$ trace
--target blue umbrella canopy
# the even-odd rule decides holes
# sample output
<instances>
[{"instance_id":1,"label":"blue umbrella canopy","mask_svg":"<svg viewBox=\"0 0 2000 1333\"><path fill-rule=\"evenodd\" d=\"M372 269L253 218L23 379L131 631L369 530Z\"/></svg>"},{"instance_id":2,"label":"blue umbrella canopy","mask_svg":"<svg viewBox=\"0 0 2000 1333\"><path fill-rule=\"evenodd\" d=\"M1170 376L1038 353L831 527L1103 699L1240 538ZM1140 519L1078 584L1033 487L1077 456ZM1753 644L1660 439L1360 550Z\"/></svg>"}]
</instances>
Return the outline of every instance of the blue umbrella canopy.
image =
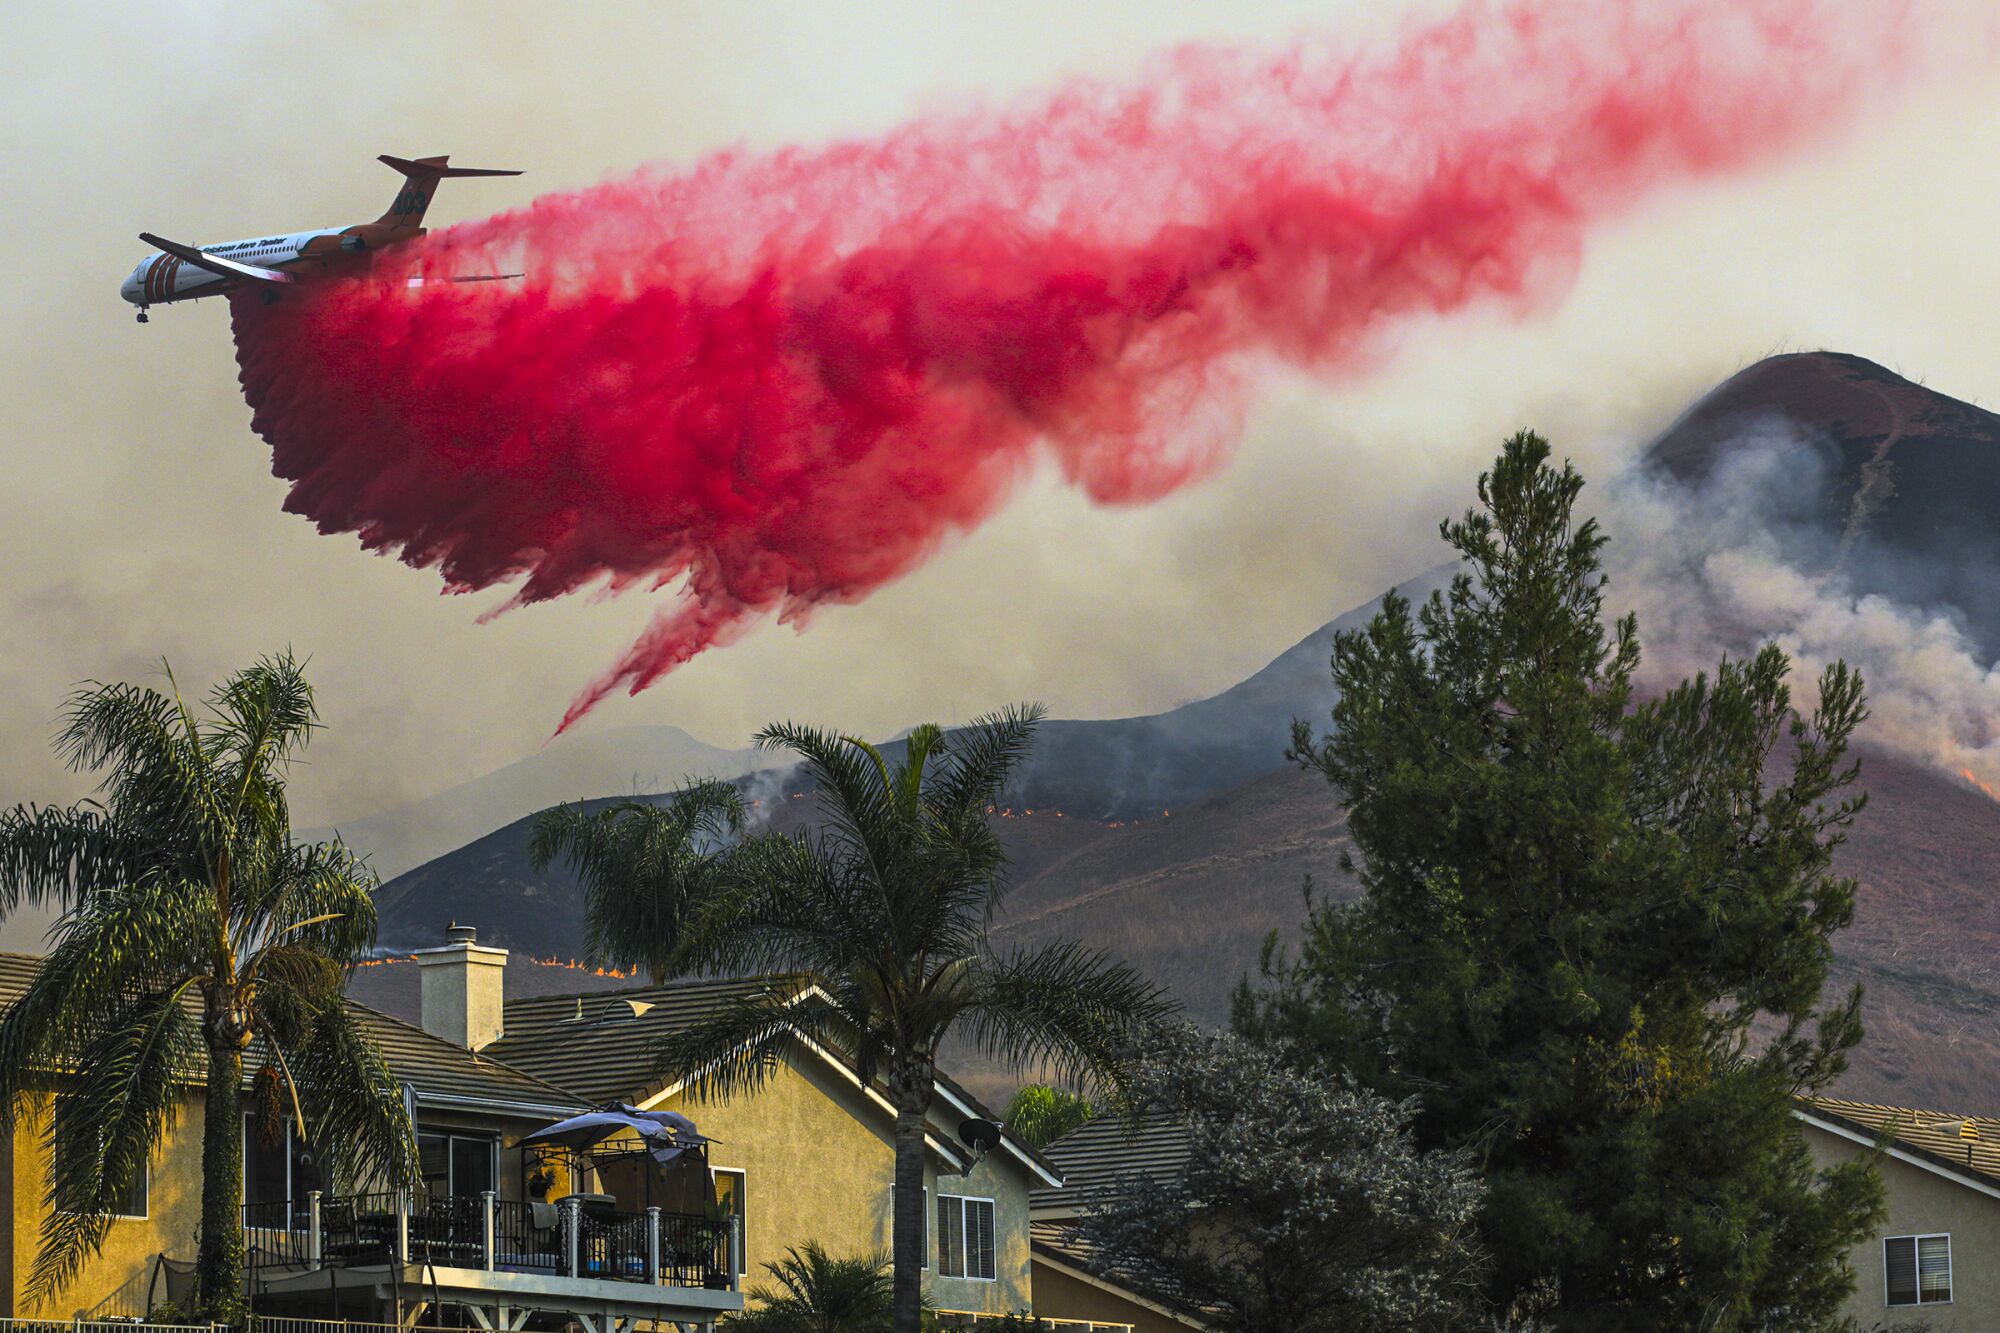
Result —
<instances>
[{"instance_id":1,"label":"blue umbrella canopy","mask_svg":"<svg viewBox=\"0 0 2000 1333\"><path fill-rule=\"evenodd\" d=\"M523 1146L540 1143L564 1148L585 1155L603 1141L628 1133L636 1136L659 1164L663 1167L689 1149L701 1147L709 1142L688 1117L672 1111L644 1111L627 1102L616 1102L544 1127L520 1140Z\"/></svg>"}]
</instances>

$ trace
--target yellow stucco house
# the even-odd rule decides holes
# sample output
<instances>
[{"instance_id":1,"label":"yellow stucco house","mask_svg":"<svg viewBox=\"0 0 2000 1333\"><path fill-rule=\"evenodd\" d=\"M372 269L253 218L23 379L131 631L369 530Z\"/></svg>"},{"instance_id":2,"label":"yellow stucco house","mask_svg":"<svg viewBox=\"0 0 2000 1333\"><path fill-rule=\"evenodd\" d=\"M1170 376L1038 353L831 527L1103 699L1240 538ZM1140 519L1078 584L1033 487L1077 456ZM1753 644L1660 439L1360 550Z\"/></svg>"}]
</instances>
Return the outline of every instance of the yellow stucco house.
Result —
<instances>
[{"instance_id":1,"label":"yellow stucco house","mask_svg":"<svg viewBox=\"0 0 2000 1333\"><path fill-rule=\"evenodd\" d=\"M638 1325L704 1330L744 1304L744 1289L789 1247L816 1240L835 1256L876 1254L889 1246L894 1115L887 1101L829 1053L801 1044L756 1094L703 1104L651 1075L657 1039L766 982L699 982L507 1000L503 951L480 946L471 930L457 927L444 945L420 951L420 1026L355 1005L402 1086L420 1136L425 1186L408 1197L351 1185L343 1193L316 1179L306 1145L266 1141L246 1125L246 1288L258 1313L307 1317L614 1333ZM969 1325L1034 1307L1029 1194L1063 1183L1053 1165L1010 1133L983 1155L960 1141L965 1122L993 1117L956 1083L939 1077L926 1166L926 1290L932 1305ZM5 1313L91 1319L142 1313L174 1288L176 1263L194 1256L202 1127L200 1083L192 1076L182 1117L102 1251L54 1308L30 1312L22 1299L42 1214L43 1140L31 1125L0 1146ZM705 1176L698 1202L663 1205L641 1160L559 1163L522 1140L554 1121L612 1102L686 1114L700 1129ZM18 996L40 960L0 954L0 1003ZM1128 1322L1083 1320L1063 1333L1131 1333Z\"/></svg>"},{"instance_id":2,"label":"yellow stucco house","mask_svg":"<svg viewBox=\"0 0 2000 1333\"><path fill-rule=\"evenodd\" d=\"M1796 1112L1811 1152L1824 1165L1882 1151L1876 1162L1884 1185L1888 1216L1876 1233L1855 1246L1850 1256L1858 1283L1845 1311L1862 1328L1897 1326L1961 1331L2000 1329L2000 1119L1903 1108L1829 1098L1802 1100Z\"/></svg>"},{"instance_id":3,"label":"yellow stucco house","mask_svg":"<svg viewBox=\"0 0 2000 1333\"><path fill-rule=\"evenodd\" d=\"M682 1111L714 1141L708 1154L722 1192L742 1216L744 1265L752 1283L790 1247L815 1239L836 1256L886 1253L890 1244L894 1110L878 1088L863 1086L843 1060L800 1044L757 1093L727 1101L695 1101L680 1086L662 1084L653 1074L653 1047L662 1036L740 997L766 989L762 981L699 981L570 995L522 997L504 1005L504 1033L485 1050L595 1103L625 1101L644 1109ZM1046 1159L1008 1132L997 1149L980 1157L967 1149L958 1132L965 1121L993 1116L950 1078L938 1077L925 1174L927 1294L935 1308L972 1315L1002 1315L1034 1307L1029 1238L1030 1191L1062 1181Z\"/></svg>"}]
</instances>

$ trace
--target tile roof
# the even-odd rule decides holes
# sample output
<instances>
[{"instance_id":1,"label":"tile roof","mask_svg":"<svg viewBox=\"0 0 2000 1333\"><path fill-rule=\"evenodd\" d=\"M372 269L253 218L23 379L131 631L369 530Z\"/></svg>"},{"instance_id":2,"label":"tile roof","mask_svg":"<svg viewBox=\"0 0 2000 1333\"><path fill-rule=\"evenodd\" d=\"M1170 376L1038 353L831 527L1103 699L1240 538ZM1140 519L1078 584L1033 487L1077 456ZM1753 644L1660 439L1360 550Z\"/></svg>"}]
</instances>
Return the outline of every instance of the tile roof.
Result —
<instances>
[{"instance_id":1,"label":"tile roof","mask_svg":"<svg viewBox=\"0 0 2000 1333\"><path fill-rule=\"evenodd\" d=\"M768 977L739 980L704 980L508 999L504 1007L504 1034L486 1052L596 1104L618 1099L642 1100L661 1086L654 1072L657 1043L670 1034L703 1019L725 1005L769 990L773 983Z\"/></svg>"},{"instance_id":2,"label":"tile roof","mask_svg":"<svg viewBox=\"0 0 2000 1333\"><path fill-rule=\"evenodd\" d=\"M1192 1327L1205 1328L1204 1320L1216 1319L1226 1313L1219 1307L1202 1305L1184 1292L1165 1292L1149 1289L1121 1273L1108 1270L1097 1250L1076 1235L1070 1222L1057 1220L1031 1220L1030 1225L1031 1254L1089 1274L1098 1281L1116 1289L1138 1302L1151 1306Z\"/></svg>"},{"instance_id":3,"label":"tile roof","mask_svg":"<svg viewBox=\"0 0 2000 1333\"><path fill-rule=\"evenodd\" d=\"M1889 1106L1834 1098L1818 1097L1802 1099L1807 1112L1876 1138L1887 1130L1899 1148L1954 1172L2000 1186L2000 1117L1980 1116ZM1976 1138L1964 1137L1964 1128L1969 1125Z\"/></svg>"},{"instance_id":4,"label":"tile roof","mask_svg":"<svg viewBox=\"0 0 2000 1333\"><path fill-rule=\"evenodd\" d=\"M598 1104L616 1099L641 1101L658 1091L662 1082L655 1072L656 1046L661 1039L734 1002L797 984L789 978L708 979L551 995L524 996L505 1001L503 1037L486 1051ZM940 1070L935 1078L940 1089L979 1118L998 1120L976 1097ZM1060 1174L1046 1157L1004 1126L1002 1131L1011 1149L1052 1175Z\"/></svg>"},{"instance_id":5,"label":"tile roof","mask_svg":"<svg viewBox=\"0 0 2000 1333\"><path fill-rule=\"evenodd\" d=\"M586 1109L586 1102L574 1093L492 1056L490 1047L477 1053L426 1032L416 1026L349 999L347 1004L382 1052L394 1076L414 1088L420 1104L425 1101L501 1101L558 1109L566 1113Z\"/></svg>"},{"instance_id":6,"label":"tile roof","mask_svg":"<svg viewBox=\"0 0 2000 1333\"><path fill-rule=\"evenodd\" d=\"M401 1020L350 1000L345 1001L361 1026L377 1044L397 1081L410 1084L421 1101L462 1100L511 1102L567 1109L583 1109L584 1103L572 1093L482 1053L474 1053ZM0 1004L12 1004L31 983L43 959L30 955L0 951ZM205 1078L205 1061L188 1072L193 1080ZM246 1069L254 1069L258 1060L254 1049L246 1056ZM199 1006L198 996L189 998L190 1008Z\"/></svg>"},{"instance_id":7,"label":"tile roof","mask_svg":"<svg viewBox=\"0 0 2000 1333\"><path fill-rule=\"evenodd\" d=\"M1101 1115L1049 1144L1043 1154L1066 1178L1063 1188L1037 1190L1031 1195L1033 1209L1038 1212L1073 1211L1093 1194L1131 1176L1171 1174L1180 1170L1190 1155L1190 1137L1186 1124L1165 1116L1144 1116L1135 1127L1116 1115Z\"/></svg>"}]
</instances>

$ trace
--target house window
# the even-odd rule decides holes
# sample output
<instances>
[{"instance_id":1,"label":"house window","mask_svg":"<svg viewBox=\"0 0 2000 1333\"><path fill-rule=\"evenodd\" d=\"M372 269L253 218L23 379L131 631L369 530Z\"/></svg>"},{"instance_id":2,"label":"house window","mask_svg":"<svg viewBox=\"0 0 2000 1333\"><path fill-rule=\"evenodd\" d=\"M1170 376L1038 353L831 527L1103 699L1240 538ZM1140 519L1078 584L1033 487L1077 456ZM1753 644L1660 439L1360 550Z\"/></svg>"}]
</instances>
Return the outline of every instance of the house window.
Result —
<instances>
[{"instance_id":1,"label":"house window","mask_svg":"<svg viewBox=\"0 0 2000 1333\"><path fill-rule=\"evenodd\" d=\"M497 1141L491 1136L419 1130L418 1137L420 1172L426 1194L432 1197L460 1196L471 1197L497 1188Z\"/></svg>"},{"instance_id":2,"label":"house window","mask_svg":"<svg viewBox=\"0 0 2000 1333\"><path fill-rule=\"evenodd\" d=\"M746 1172L739 1168L712 1168L711 1172L717 1204L725 1217L734 1217L739 1235L747 1249Z\"/></svg>"},{"instance_id":3,"label":"house window","mask_svg":"<svg viewBox=\"0 0 2000 1333\"><path fill-rule=\"evenodd\" d=\"M148 1215L150 1163L142 1166L134 1180L114 1207L111 1216L125 1218L144 1218ZM53 1115L56 1141L61 1142L65 1132L64 1122L74 1114L74 1103L68 1095L58 1094L55 1099Z\"/></svg>"},{"instance_id":4,"label":"house window","mask_svg":"<svg viewBox=\"0 0 2000 1333\"><path fill-rule=\"evenodd\" d=\"M745 1201L746 1173L742 1168L713 1168L712 1172L717 1202L725 1216L746 1217Z\"/></svg>"},{"instance_id":5,"label":"house window","mask_svg":"<svg viewBox=\"0 0 2000 1333\"><path fill-rule=\"evenodd\" d=\"M267 1129L254 1114L244 1116L244 1203L278 1205L289 1202L303 1209L309 1191L325 1188L313 1163L310 1148L297 1133L293 1121L288 1118Z\"/></svg>"},{"instance_id":6,"label":"house window","mask_svg":"<svg viewBox=\"0 0 2000 1333\"><path fill-rule=\"evenodd\" d=\"M1950 1239L1948 1233L1885 1238L1884 1253L1887 1305L1899 1306L1950 1302L1952 1285Z\"/></svg>"},{"instance_id":7,"label":"house window","mask_svg":"<svg viewBox=\"0 0 2000 1333\"><path fill-rule=\"evenodd\" d=\"M941 1276L989 1280L995 1279L994 1204L993 1200L939 1194L938 1200L938 1228L939 1272Z\"/></svg>"}]
</instances>

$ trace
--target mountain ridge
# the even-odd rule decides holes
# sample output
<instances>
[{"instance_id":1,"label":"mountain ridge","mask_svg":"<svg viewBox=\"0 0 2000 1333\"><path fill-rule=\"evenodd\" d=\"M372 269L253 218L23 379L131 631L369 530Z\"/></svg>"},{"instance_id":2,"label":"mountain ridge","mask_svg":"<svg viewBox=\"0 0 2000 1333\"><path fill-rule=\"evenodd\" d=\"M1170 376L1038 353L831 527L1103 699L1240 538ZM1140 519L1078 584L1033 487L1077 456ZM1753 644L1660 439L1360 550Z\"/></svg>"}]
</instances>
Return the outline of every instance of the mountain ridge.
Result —
<instances>
[{"instance_id":1,"label":"mountain ridge","mask_svg":"<svg viewBox=\"0 0 2000 1333\"><path fill-rule=\"evenodd\" d=\"M1346 834L1336 792L1283 760L1293 716L1323 724L1334 695L1329 668L1332 634L1366 623L1380 599L1333 620L1230 689L1161 714L1099 721L1050 720L998 816L1015 883L993 931L1002 946L1069 937L1113 952L1172 986L1194 1016L1217 1022L1268 933L1294 931L1303 915L1303 882L1336 899L1355 891L1339 860ZM1793 556L1808 570L1839 570L1855 591L1952 604L1978 643L2000 643L2000 567L2000 537L1984 517L2000 510L2000 416L1921 388L1858 356L1802 352L1751 365L1697 400L1646 450L1643 465L1676 485L1699 486L1733 449L1783 422L1785 447L1826 477ZM2000 1068L2000 1042L1983 1035L2000 1009L2000 974L1982 960L2000 954L2000 898L1983 891L2000 873L2000 806L1962 780L1868 748L1863 777L1874 798L1838 863L1862 883L1856 922L1838 939L1836 976L1868 983L1870 1037L1841 1088L1846 1095L1930 1105L1968 1105ZM525 864L525 816L397 878L383 888L383 939L397 948L434 941L450 919L479 924L483 937L543 955L570 956L582 948L575 882L562 867L538 877ZM768 828L799 828L811 803L800 784L763 780L760 816ZM1401 585L1419 599L1448 575L1441 566ZM996 1092L997 1070L972 1070L976 1088Z\"/></svg>"}]
</instances>

